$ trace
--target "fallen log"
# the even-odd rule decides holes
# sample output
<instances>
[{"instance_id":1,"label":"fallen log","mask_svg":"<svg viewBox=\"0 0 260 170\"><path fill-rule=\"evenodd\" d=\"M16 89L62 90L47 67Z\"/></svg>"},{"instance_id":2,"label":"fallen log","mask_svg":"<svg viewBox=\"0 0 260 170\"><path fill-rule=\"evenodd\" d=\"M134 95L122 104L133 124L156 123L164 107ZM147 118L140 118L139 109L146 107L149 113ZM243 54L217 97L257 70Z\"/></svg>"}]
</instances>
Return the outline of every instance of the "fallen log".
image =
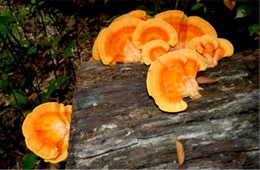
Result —
<instances>
[{"instance_id":1,"label":"fallen log","mask_svg":"<svg viewBox=\"0 0 260 170\"><path fill-rule=\"evenodd\" d=\"M105 66L98 62L91 62L81 63L77 71L77 78L74 98L69 147L69 153L66 168L99 168L121 168L178 168L176 149L173 138L177 137L183 144L186 156L185 161L181 168L259 168L259 50L250 50L235 54L230 58L221 59L217 67L199 73L199 75L220 79L215 84L202 85L201 98L195 100L185 99L189 105L187 110L177 113L165 113L158 109L152 98L148 96L146 88L146 78L148 67L142 64L119 64L115 66Z\"/></svg>"}]
</instances>

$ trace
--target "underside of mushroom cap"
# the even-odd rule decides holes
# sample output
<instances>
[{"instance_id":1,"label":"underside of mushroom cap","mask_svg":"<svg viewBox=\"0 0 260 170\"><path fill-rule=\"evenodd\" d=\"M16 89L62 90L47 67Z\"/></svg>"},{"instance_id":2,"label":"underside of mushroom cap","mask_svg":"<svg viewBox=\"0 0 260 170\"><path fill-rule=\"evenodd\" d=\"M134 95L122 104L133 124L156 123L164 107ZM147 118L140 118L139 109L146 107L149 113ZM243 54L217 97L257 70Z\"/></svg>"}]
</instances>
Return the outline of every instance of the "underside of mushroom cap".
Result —
<instances>
[{"instance_id":1,"label":"underside of mushroom cap","mask_svg":"<svg viewBox=\"0 0 260 170\"><path fill-rule=\"evenodd\" d=\"M71 109L69 107L65 108L63 104L61 104L54 102L49 102L40 105L33 110L25 119L22 127L22 131L25 138L25 142L27 147L37 155L45 159L54 159L58 157L64 153L60 153L60 147L64 144L68 144L68 140L63 139L68 138L69 134L69 129L70 125L67 123L71 121L70 120Z\"/></svg>"}]
</instances>

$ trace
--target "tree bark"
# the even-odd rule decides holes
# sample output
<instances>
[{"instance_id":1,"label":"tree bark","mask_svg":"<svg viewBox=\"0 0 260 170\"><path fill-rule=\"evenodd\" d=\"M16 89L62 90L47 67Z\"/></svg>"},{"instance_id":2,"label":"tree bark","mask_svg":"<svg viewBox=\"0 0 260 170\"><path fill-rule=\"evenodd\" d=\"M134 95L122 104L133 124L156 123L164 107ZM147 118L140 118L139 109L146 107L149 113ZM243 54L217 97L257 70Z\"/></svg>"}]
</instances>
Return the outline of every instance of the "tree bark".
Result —
<instances>
[{"instance_id":1,"label":"tree bark","mask_svg":"<svg viewBox=\"0 0 260 170\"><path fill-rule=\"evenodd\" d=\"M180 168L259 168L259 50L250 50L235 54L230 58L223 58L216 67L199 73L199 75L220 79L214 84L202 85L201 98L194 100L185 98L189 106L187 110L177 113L165 113L158 109L153 100L148 94L146 88L146 78L148 67L143 64L118 64L114 66L105 66L100 62L89 62L81 63L77 71L77 78L74 98L69 145L69 153L66 168L110 168L135 168L178 168L176 149L173 138L177 137L182 142L185 152L185 162Z\"/></svg>"}]
</instances>

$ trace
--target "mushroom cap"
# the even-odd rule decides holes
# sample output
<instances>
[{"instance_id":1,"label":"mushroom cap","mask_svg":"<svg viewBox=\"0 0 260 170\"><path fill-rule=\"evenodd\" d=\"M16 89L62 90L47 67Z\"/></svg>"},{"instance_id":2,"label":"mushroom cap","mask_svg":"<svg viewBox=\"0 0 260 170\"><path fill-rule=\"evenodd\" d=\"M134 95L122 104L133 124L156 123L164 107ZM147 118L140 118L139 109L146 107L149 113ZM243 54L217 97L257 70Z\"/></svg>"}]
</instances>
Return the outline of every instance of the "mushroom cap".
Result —
<instances>
[{"instance_id":1,"label":"mushroom cap","mask_svg":"<svg viewBox=\"0 0 260 170\"><path fill-rule=\"evenodd\" d=\"M181 23L187 23L187 20L188 18L183 11L177 10L167 10L169 11L165 11L160 13L155 16L155 18L159 18L165 21L174 27L178 34L179 35L183 29L181 27L184 25Z\"/></svg>"},{"instance_id":2,"label":"mushroom cap","mask_svg":"<svg viewBox=\"0 0 260 170\"><path fill-rule=\"evenodd\" d=\"M145 44L150 41L155 40L163 40L169 44L170 46L174 46L177 42L178 41L178 37L177 33L173 27L169 24L161 19L157 18L153 18L139 24L135 30L133 34L133 42L136 47L140 49L142 49Z\"/></svg>"},{"instance_id":3,"label":"mushroom cap","mask_svg":"<svg viewBox=\"0 0 260 170\"><path fill-rule=\"evenodd\" d=\"M213 67L217 65L217 61L224 57L227 57L232 55L234 51L233 45L227 40L222 38L218 38L214 36L206 34L200 37L197 37L191 40L189 44L189 48L196 51L197 52L203 57L207 65L207 67Z\"/></svg>"},{"instance_id":4,"label":"mushroom cap","mask_svg":"<svg viewBox=\"0 0 260 170\"><path fill-rule=\"evenodd\" d=\"M219 45L219 42L217 37L207 34L204 35L200 37L196 37L191 40L188 47L196 51L200 54L203 55L207 54L213 57L213 56L215 49L217 49Z\"/></svg>"},{"instance_id":5,"label":"mushroom cap","mask_svg":"<svg viewBox=\"0 0 260 170\"><path fill-rule=\"evenodd\" d=\"M147 65L149 65L159 57L167 52L168 52L169 48L169 44L166 42L162 40L152 40L144 45L142 50L142 54L143 62Z\"/></svg>"},{"instance_id":6,"label":"mushroom cap","mask_svg":"<svg viewBox=\"0 0 260 170\"><path fill-rule=\"evenodd\" d=\"M206 69L206 65L201 58L197 53L191 50L187 49L183 49L165 54L153 62L150 67L147 76L147 86L148 94L154 98L155 102L161 110L168 112L176 112L185 110L187 107L187 103L183 101L183 97L189 96L193 97L199 96L198 90L198 86L196 82L195 77L198 71Z\"/></svg>"},{"instance_id":7,"label":"mushroom cap","mask_svg":"<svg viewBox=\"0 0 260 170\"><path fill-rule=\"evenodd\" d=\"M62 155L66 155L68 143L69 130L70 124L71 106L63 107L65 105L54 102L47 102L36 107L25 119L22 126L22 131L25 138L25 142L27 147L37 155L41 157L46 160L56 159L59 158L58 162L67 158L64 156L60 159Z\"/></svg>"},{"instance_id":8,"label":"mushroom cap","mask_svg":"<svg viewBox=\"0 0 260 170\"><path fill-rule=\"evenodd\" d=\"M194 37L201 36L205 34L208 34L217 37L217 35L216 31L212 25L208 22L202 18L197 16L190 16L189 18L188 16L187 30L186 39L184 40L188 41L192 40Z\"/></svg>"},{"instance_id":9,"label":"mushroom cap","mask_svg":"<svg viewBox=\"0 0 260 170\"><path fill-rule=\"evenodd\" d=\"M228 57L232 56L234 52L234 48L231 42L225 39L221 38L217 39L219 40L219 44L220 43L218 48L216 52L214 53L219 53L217 54L215 54L218 59L218 60L224 57ZM220 53L219 55L220 52L217 51L219 50L221 51L221 55Z\"/></svg>"},{"instance_id":10,"label":"mushroom cap","mask_svg":"<svg viewBox=\"0 0 260 170\"><path fill-rule=\"evenodd\" d=\"M171 11L166 11L156 15L156 18L159 18L165 21L174 27L178 34L178 42L174 49L175 50L186 48L187 48L189 41L196 37L199 37L205 34L209 34L214 36L217 37L217 34L213 26L205 20L197 16L193 16L187 17L182 11L176 10L169 10Z\"/></svg>"},{"instance_id":11,"label":"mushroom cap","mask_svg":"<svg viewBox=\"0 0 260 170\"><path fill-rule=\"evenodd\" d=\"M147 15L147 13L145 11L141 10L134 10L126 14L120 16L115 19L114 19L113 23L114 22L118 21L126 17L131 17L140 19L145 21L146 20L148 19L149 15Z\"/></svg>"},{"instance_id":12,"label":"mushroom cap","mask_svg":"<svg viewBox=\"0 0 260 170\"><path fill-rule=\"evenodd\" d=\"M132 37L133 33L137 26L138 25L143 22L142 20L135 18L129 17L125 17L118 21L111 24L108 28L104 30L104 32L100 38L99 45L99 51L100 57L104 65L114 64L118 62L127 63L134 63L142 61L141 54L140 50L136 48L135 47L132 42Z\"/></svg>"},{"instance_id":13,"label":"mushroom cap","mask_svg":"<svg viewBox=\"0 0 260 170\"><path fill-rule=\"evenodd\" d=\"M104 30L107 28L105 28L101 30L98 35L95 41L94 40L94 44L92 50L92 55L94 60L100 60L99 48L99 44L100 38L104 32Z\"/></svg>"}]
</instances>

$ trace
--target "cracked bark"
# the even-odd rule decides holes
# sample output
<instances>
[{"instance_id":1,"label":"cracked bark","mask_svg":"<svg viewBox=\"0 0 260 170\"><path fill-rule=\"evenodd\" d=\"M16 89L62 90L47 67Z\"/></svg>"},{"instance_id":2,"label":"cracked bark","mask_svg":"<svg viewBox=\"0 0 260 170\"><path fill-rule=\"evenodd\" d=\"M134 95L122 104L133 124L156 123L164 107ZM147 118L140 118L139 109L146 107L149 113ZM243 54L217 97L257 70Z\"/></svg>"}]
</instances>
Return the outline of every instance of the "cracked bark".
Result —
<instances>
[{"instance_id":1,"label":"cracked bark","mask_svg":"<svg viewBox=\"0 0 260 170\"><path fill-rule=\"evenodd\" d=\"M201 75L220 79L217 83L209 85L201 85L205 89L201 91L202 97L195 100L185 99L189 106L186 111L172 114L162 112L155 105L153 99L148 96L146 89L146 76L148 67L142 64L120 64L112 67L104 66L100 62L81 63L77 72L77 79L74 100L70 135L69 152L66 168L110 168L178 168L174 138L177 137L183 144L185 151L186 159L181 168L259 168L259 67L258 63L259 57L259 50L248 50L220 61L217 67L198 73Z\"/></svg>"}]
</instances>

